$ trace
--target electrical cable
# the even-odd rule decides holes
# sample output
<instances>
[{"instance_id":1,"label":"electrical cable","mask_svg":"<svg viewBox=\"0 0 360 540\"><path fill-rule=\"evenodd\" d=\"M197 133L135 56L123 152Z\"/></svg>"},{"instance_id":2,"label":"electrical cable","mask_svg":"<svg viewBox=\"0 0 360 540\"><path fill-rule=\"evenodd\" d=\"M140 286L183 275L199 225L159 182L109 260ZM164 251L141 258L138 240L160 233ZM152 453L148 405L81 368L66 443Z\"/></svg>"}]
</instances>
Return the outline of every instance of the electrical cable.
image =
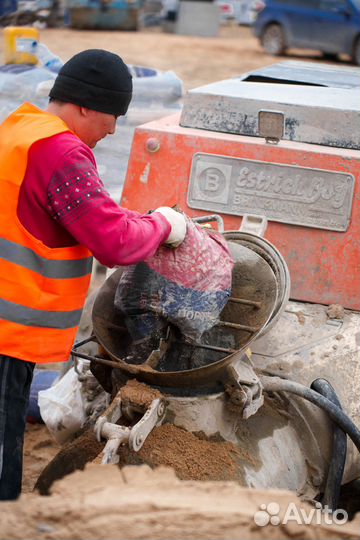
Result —
<instances>
[{"instance_id":1,"label":"electrical cable","mask_svg":"<svg viewBox=\"0 0 360 540\"><path fill-rule=\"evenodd\" d=\"M352 421L340 408L327 398L311 389L299 383L274 376L261 375L259 376L265 392L287 392L296 394L304 398L326 411L332 420L351 438L360 453L360 431Z\"/></svg>"},{"instance_id":2,"label":"electrical cable","mask_svg":"<svg viewBox=\"0 0 360 540\"><path fill-rule=\"evenodd\" d=\"M323 495L321 501L322 505L334 511L338 508L338 503L340 495L341 486L345 465L347 449L347 435L337 424L333 423L333 428L332 455L326 481ZM341 409L341 404L334 389L328 381L324 379L318 378L311 383L310 388L314 390L330 400Z\"/></svg>"}]
</instances>

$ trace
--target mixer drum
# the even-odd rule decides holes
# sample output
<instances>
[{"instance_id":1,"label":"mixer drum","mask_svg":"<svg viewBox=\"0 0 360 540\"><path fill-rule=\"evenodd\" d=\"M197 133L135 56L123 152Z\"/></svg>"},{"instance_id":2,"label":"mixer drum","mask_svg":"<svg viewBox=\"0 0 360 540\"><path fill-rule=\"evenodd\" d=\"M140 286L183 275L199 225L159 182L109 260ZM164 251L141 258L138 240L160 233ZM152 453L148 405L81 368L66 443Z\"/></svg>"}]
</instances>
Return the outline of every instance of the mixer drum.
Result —
<instances>
[{"instance_id":1,"label":"mixer drum","mask_svg":"<svg viewBox=\"0 0 360 540\"><path fill-rule=\"evenodd\" d=\"M330 378L345 409L349 411L354 421L358 422L358 411L354 412L357 392L358 361L354 370L355 353L338 354L330 361L318 352L322 343L334 347L341 322L327 321L325 313L326 306L287 303L290 284L286 264L275 248L265 240L243 232L233 231L224 233L235 261L231 299L221 314L221 323L204 336L201 345L207 348L193 346L190 357L179 353L179 349L190 346L178 340L161 343L143 365L130 365L123 360L132 344L121 314L114 309L114 296L123 269L116 270L98 291L93 310L93 328L98 341L116 366L109 375L110 383L114 384L114 373L119 374L121 402L129 406L122 392L128 379L138 379L127 384L138 384L142 381L157 389L146 387L146 391L160 392L165 404L163 422L146 435L144 446L137 450L124 444L119 446L119 465L146 463L152 467L162 464L173 466L180 478L222 480L231 479L255 488L280 488L293 490L311 499L323 490L331 458L332 438L332 424L324 412L300 397L273 392L265 393L263 403L248 417L235 401L225 377L246 358L244 351L251 344L254 374L269 373L283 377L290 374L292 379L308 386L318 377ZM40 478L43 485L62 474L72 460L71 445L65 453L54 460ZM348 446L343 482L349 482L358 477L359 463L358 455L351 442ZM350 344L358 324L357 314L346 315L342 340ZM123 413L116 396L109 408L113 412L118 407L119 423ZM84 447L86 462L93 458L81 439L75 449L77 456L79 447ZM114 430L127 428L113 425ZM303 310L306 315L305 322L301 317ZM212 456L211 467L206 459ZM275 324L281 315L281 323Z\"/></svg>"},{"instance_id":2,"label":"mixer drum","mask_svg":"<svg viewBox=\"0 0 360 540\"><path fill-rule=\"evenodd\" d=\"M235 263L233 271L231 297L222 312L219 323L209 331L204 333L199 344L191 344L173 336L159 343L159 349L152 354L145 363L138 365L129 364L125 360L132 343L122 314L114 308L114 297L122 271L121 267L109 277L100 289L94 304L92 316L94 334L104 350L110 358L118 363L119 370L129 378L133 378L146 383L168 388L201 387L206 388L221 380L221 374L226 366L245 351L251 342L260 335L273 316L279 312L284 296L274 265L265 258L263 253L257 253L248 241L248 246L242 245L244 239L236 237L236 233L232 233L230 239L236 241L228 241L230 250Z\"/></svg>"}]
</instances>

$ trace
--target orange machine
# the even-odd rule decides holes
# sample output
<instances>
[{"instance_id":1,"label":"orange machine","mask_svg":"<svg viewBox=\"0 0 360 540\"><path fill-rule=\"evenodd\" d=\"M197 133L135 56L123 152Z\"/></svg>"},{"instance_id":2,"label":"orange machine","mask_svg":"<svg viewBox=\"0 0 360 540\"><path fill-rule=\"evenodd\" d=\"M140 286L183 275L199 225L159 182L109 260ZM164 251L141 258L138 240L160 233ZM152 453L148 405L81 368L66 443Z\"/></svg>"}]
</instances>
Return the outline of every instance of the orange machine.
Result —
<instances>
[{"instance_id":1,"label":"orange machine","mask_svg":"<svg viewBox=\"0 0 360 540\"><path fill-rule=\"evenodd\" d=\"M127 208L145 212L160 205L179 205L190 217L216 213L222 216L226 230L238 230L245 214L264 216L268 219L266 238L276 246L284 257L291 272L291 299L323 304L340 304L349 309L360 310L360 194L359 190L360 150L359 134L360 104L358 97L360 82L360 70L296 62L285 62L238 78L203 87L188 93L182 112L138 127L135 132L121 203Z\"/></svg>"}]
</instances>

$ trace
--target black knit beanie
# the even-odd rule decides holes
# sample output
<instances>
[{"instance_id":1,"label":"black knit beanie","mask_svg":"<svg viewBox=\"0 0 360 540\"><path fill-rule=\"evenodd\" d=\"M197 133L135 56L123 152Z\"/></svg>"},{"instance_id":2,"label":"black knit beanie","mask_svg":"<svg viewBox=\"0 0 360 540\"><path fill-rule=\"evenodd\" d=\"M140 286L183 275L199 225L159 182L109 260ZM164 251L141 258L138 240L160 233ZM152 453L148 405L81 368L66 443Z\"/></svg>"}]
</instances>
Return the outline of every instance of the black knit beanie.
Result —
<instances>
[{"instance_id":1,"label":"black knit beanie","mask_svg":"<svg viewBox=\"0 0 360 540\"><path fill-rule=\"evenodd\" d=\"M125 115L132 97L132 77L126 65L119 56L108 51L99 49L89 49L77 54L64 64L60 71L50 92L49 97L57 100L82 106L93 110L111 114L116 116Z\"/></svg>"}]
</instances>

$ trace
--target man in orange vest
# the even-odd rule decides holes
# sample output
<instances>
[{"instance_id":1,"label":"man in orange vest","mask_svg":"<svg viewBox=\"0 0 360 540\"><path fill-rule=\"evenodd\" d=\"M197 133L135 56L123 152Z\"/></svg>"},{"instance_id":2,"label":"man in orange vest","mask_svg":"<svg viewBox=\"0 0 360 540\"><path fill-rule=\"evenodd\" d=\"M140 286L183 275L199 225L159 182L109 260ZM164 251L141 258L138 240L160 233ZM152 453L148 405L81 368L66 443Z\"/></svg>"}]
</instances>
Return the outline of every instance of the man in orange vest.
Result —
<instances>
[{"instance_id":1,"label":"man in orange vest","mask_svg":"<svg viewBox=\"0 0 360 540\"><path fill-rule=\"evenodd\" d=\"M132 95L132 79L127 67L119 56L104 50L92 49L77 54L62 67L50 93L50 102L46 112L26 102L0 125L0 500L16 499L21 491L23 442L29 393L35 363L66 362L73 345L90 280L92 255L107 267L135 264L153 255L163 242L175 248L186 236L186 222L183 215L167 207L161 207L151 214L142 215L122 208L111 199L99 177L92 149L103 138L115 132L117 118L126 114Z\"/></svg>"}]
</instances>

